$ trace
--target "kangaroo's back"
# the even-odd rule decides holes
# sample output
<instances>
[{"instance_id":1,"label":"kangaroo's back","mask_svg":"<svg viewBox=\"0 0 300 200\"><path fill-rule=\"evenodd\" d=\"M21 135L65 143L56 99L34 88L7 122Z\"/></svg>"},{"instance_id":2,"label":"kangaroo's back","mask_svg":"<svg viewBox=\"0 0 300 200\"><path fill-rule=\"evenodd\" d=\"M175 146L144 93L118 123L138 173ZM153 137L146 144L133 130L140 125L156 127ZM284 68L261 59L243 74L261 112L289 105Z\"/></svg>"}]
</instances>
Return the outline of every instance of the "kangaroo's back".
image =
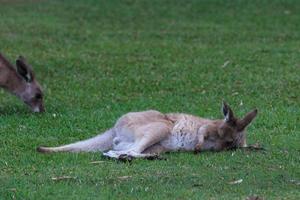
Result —
<instances>
[{"instance_id":1,"label":"kangaroo's back","mask_svg":"<svg viewBox=\"0 0 300 200\"><path fill-rule=\"evenodd\" d=\"M124 126L129 127L138 126L136 127L141 126L154 122L164 122L169 121L168 117L164 114L158 111L154 110L146 110L148 111L135 112L131 112L126 114L121 117L117 121L115 125L115 128L119 128Z\"/></svg>"}]
</instances>

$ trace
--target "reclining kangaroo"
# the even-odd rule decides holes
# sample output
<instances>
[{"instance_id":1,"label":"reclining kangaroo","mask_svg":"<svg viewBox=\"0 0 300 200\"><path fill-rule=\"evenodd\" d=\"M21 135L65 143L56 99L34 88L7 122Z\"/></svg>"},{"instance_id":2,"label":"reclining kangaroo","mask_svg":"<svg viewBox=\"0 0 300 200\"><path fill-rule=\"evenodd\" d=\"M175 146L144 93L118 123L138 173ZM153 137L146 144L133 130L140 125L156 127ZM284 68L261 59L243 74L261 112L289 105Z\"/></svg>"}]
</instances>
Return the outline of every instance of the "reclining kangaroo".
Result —
<instances>
[{"instance_id":1,"label":"reclining kangaroo","mask_svg":"<svg viewBox=\"0 0 300 200\"><path fill-rule=\"evenodd\" d=\"M237 119L234 115L230 107L223 101L223 108L224 120L213 120L201 118L186 114L165 114L152 110L141 112L134 112L123 115L116 123L114 127L108 130L104 133L90 139L58 147L38 147L37 150L42 153L61 152L91 152L98 151L105 152L104 155L114 158L131 157L150 157L165 152L180 151L203 151L207 150L218 151L225 150L233 148L246 147L246 128L257 115L257 108L250 112L242 119Z\"/></svg>"},{"instance_id":2,"label":"reclining kangaroo","mask_svg":"<svg viewBox=\"0 0 300 200\"><path fill-rule=\"evenodd\" d=\"M43 93L41 87L35 78L34 73L31 67L27 64L26 59L21 56L16 60L16 69L0 52L0 87L1 87L15 95L21 99L25 103L30 107L33 112L44 112L43 97Z\"/></svg>"}]
</instances>

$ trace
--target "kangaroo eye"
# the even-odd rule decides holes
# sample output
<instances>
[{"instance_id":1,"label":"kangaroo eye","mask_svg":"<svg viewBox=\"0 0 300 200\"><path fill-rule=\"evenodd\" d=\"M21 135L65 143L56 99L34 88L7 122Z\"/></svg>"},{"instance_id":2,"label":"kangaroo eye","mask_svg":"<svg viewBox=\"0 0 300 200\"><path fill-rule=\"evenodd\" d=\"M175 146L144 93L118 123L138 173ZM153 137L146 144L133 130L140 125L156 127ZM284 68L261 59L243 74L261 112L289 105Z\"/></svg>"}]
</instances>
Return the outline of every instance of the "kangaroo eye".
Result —
<instances>
[{"instance_id":1,"label":"kangaroo eye","mask_svg":"<svg viewBox=\"0 0 300 200\"><path fill-rule=\"evenodd\" d=\"M37 94L36 94L35 98L38 99L42 99L42 95L39 93Z\"/></svg>"}]
</instances>

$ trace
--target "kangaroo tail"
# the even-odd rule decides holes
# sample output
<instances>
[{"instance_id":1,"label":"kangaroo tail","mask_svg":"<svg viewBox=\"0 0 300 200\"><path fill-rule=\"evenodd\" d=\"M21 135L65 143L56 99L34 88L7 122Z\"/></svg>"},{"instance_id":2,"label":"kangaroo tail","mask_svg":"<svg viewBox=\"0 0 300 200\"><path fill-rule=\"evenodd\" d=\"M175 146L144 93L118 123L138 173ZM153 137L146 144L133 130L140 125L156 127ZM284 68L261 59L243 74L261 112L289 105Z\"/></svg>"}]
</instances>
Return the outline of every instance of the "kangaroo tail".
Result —
<instances>
[{"instance_id":1,"label":"kangaroo tail","mask_svg":"<svg viewBox=\"0 0 300 200\"><path fill-rule=\"evenodd\" d=\"M106 151L112 148L113 143L113 139L115 136L115 132L113 128L112 128L101 134L89 139L61 146L55 147L45 147L41 146L37 148L37 151L41 153L45 153L64 152L91 152L102 151L100 152Z\"/></svg>"}]
</instances>

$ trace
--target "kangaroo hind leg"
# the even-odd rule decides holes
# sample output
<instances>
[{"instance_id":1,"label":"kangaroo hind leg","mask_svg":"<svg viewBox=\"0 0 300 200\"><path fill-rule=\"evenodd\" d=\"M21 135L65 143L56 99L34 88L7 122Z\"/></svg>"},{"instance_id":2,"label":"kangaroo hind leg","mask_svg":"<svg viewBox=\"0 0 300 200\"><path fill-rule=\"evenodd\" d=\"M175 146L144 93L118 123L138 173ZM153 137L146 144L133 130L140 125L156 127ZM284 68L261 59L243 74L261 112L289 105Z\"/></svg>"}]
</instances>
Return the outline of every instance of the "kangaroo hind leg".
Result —
<instances>
[{"instance_id":1,"label":"kangaroo hind leg","mask_svg":"<svg viewBox=\"0 0 300 200\"><path fill-rule=\"evenodd\" d=\"M103 155L114 158L127 157L142 158L153 157L154 154L144 152L147 148L158 143L162 140L167 137L170 131L170 127L166 123L160 122L153 122L146 125L144 125L136 129L135 132L136 137L134 142L130 148L126 150L118 151L113 150L103 154Z\"/></svg>"}]
</instances>

